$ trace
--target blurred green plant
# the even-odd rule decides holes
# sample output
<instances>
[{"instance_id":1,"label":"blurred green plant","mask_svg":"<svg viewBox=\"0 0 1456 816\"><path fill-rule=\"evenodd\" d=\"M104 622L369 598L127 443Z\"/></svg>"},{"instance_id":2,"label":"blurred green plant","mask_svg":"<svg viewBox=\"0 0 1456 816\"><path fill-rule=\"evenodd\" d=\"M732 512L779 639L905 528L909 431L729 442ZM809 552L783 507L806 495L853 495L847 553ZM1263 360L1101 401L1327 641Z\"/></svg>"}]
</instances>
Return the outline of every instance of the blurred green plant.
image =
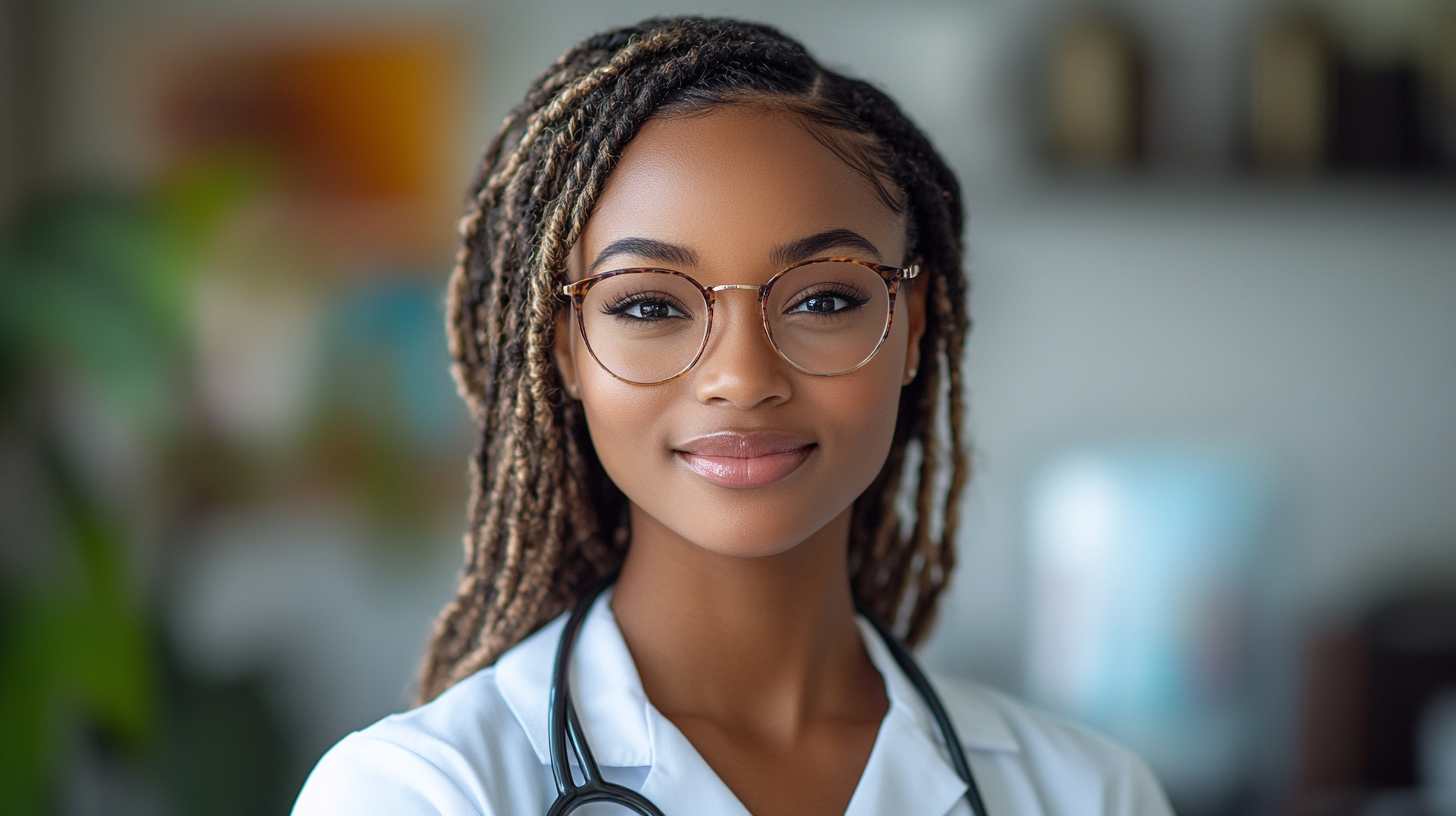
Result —
<instances>
[{"instance_id":1,"label":"blurred green plant","mask_svg":"<svg viewBox=\"0 0 1456 816\"><path fill-rule=\"evenodd\" d=\"M0 816L39 816L56 812L79 749L99 750L107 763L120 758L173 813L188 816L236 816L285 811L300 781L260 673L226 680L191 675L166 642L159 612L142 587L165 585L168 558L188 540L190 526L221 507L236 509L307 494L353 501L383 541L415 543L440 509L460 506L457 443L447 424L456 409L437 347L438 305L433 285L354 285L354 295L331 294L340 310L336 353L324 361L306 426L286 450L250 445L208 416L200 393L195 294L199 272L229 258L218 228L250 203L267 200L269 169L246 157L213 161L153 192L75 191L37 197L0 231L0 458L0 480L17 479L25 496L20 523L0 515ZM122 475L147 506L141 511L118 500L114 474L99 478L78 398L149 455L147 472ZM138 549L159 553L150 583L138 567Z\"/></svg>"},{"instance_id":2,"label":"blurred green plant","mask_svg":"<svg viewBox=\"0 0 1456 816\"><path fill-rule=\"evenodd\" d=\"M149 745L155 731L158 705L154 655L142 609L127 583L122 530L86 493L49 444L49 473L64 524L59 536L80 557L78 573L0 595L0 734L0 814L34 814L46 811L48 795L66 745L67 727L81 720L110 737L113 743L133 750Z\"/></svg>"},{"instance_id":3,"label":"blurred green plant","mask_svg":"<svg viewBox=\"0 0 1456 816\"><path fill-rule=\"evenodd\" d=\"M79 386L141 439L173 439L190 434L187 295L196 258L218 216L245 191L247 174L226 167L184 178L158 196L81 192L48 195L27 205L0 236L0 435L5 455L14 457L35 501L25 508L33 524L0 524L0 536L25 540L0 541L15 567L16 553L42 551L44 568L0 573L0 814L26 816L50 812L68 752L80 733L100 733L118 750L140 753L153 746L161 719L160 670L152 620L131 569L127 515L110 506L85 478L55 404L58 383Z\"/></svg>"}]
</instances>

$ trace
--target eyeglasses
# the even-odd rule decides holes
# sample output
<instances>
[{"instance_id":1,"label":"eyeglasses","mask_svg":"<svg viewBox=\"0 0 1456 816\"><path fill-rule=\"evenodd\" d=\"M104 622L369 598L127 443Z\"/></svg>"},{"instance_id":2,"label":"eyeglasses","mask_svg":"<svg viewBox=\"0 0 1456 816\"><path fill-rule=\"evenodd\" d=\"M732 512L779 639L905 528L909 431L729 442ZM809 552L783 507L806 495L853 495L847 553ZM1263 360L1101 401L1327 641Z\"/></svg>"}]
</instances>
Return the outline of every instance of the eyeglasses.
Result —
<instances>
[{"instance_id":1,"label":"eyeglasses","mask_svg":"<svg viewBox=\"0 0 1456 816\"><path fill-rule=\"evenodd\" d=\"M680 271L637 267L602 273L562 287L561 294L571 299L582 338L594 359L611 375L629 383L649 385L666 382L684 374L702 357L710 337L717 292L728 290L757 291L763 328L777 354L800 371L817 376L833 376L857 370L872 358L890 332L899 282L919 275L919 264L901 268L846 258L824 258L802 261L774 275L764 285L728 284L706 287Z\"/></svg>"}]
</instances>

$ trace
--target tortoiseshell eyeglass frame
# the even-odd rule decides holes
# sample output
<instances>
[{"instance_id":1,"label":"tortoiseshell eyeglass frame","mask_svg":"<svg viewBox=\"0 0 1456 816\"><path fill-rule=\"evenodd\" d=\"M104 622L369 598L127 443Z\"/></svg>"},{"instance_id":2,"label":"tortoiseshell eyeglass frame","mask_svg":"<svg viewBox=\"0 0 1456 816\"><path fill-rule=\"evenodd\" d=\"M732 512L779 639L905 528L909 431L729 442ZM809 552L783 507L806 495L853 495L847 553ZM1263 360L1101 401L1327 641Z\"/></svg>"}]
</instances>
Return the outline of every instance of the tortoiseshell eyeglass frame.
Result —
<instances>
[{"instance_id":1,"label":"tortoiseshell eyeglass frame","mask_svg":"<svg viewBox=\"0 0 1456 816\"><path fill-rule=\"evenodd\" d=\"M799 371L814 376L836 376L857 370L873 359L890 333L893 322L898 287L901 281L917 277L921 267L917 262L905 267L895 267L851 258L825 257L798 262L777 273L761 286L749 284L724 284L710 287L704 286L687 274L676 270L650 267L625 268L601 273L561 287L560 294L571 302L580 336L593 358L603 370L622 382L639 385L655 385L668 382L684 375L698 363L707 348L712 330L716 292L724 290L750 290L758 293L762 325L772 347L781 358ZM639 382L621 377L603 363L592 346L585 329L583 307L588 292L599 283L613 277L635 273L655 273L676 275L692 284L701 293L707 308L707 321L700 346L690 362L675 374L657 381ZM873 350L860 363L841 371L825 373L808 370L788 357L774 339L767 312L770 293L774 284L793 269L821 263L850 263L865 267L877 273L887 287L888 301L884 328Z\"/></svg>"}]
</instances>

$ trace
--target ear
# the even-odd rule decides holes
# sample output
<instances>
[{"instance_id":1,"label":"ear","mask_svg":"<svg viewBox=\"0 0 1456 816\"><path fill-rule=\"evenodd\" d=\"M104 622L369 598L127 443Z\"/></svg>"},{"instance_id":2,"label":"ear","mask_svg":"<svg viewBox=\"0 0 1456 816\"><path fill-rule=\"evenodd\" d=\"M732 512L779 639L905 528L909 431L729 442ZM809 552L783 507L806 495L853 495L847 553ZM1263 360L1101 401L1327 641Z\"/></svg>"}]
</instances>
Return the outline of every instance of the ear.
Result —
<instances>
[{"instance_id":1,"label":"ear","mask_svg":"<svg viewBox=\"0 0 1456 816\"><path fill-rule=\"evenodd\" d=\"M576 364L573 339L575 328L572 318L572 309L569 305L557 311L552 343L552 353L563 388L569 397L576 400L582 399Z\"/></svg>"},{"instance_id":2,"label":"ear","mask_svg":"<svg viewBox=\"0 0 1456 816\"><path fill-rule=\"evenodd\" d=\"M908 342L902 386L909 385L917 376L921 360L921 341L926 329L927 290L929 285L927 270L922 269L922 273L915 278L906 280L898 294L905 302L908 321Z\"/></svg>"},{"instance_id":3,"label":"ear","mask_svg":"<svg viewBox=\"0 0 1456 816\"><path fill-rule=\"evenodd\" d=\"M569 303L556 312L552 346L553 357L564 389L569 397L578 401L582 398L575 353L575 338L577 329L572 305ZM582 277L583 261L581 242L572 247L567 260L567 276L569 280L578 280Z\"/></svg>"}]
</instances>

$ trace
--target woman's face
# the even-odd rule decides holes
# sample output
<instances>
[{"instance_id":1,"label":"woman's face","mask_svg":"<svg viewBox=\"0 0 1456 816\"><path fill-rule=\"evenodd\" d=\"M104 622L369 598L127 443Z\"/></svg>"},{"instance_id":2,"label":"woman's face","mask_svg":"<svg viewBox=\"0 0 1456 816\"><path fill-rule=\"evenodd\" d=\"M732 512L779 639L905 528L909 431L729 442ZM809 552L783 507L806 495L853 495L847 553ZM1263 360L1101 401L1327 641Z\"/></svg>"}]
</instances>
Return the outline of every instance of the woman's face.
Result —
<instances>
[{"instance_id":1,"label":"woman's face","mask_svg":"<svg viewBox=\"0 0 1456 816\"><path fill-rule=\"evenodd\" d=\"M891 444L901 387L918 363L918 341L924 325L923 287L902 284L890 334L871 361L850 373L825 378L800 372L777 354L763 330L755 291L718 291L708 346L695 366L678 378L655 385L635 385L615 378L592 358L571 315L559 315L554 354L569 395L582 401L595 450L609 475L630 501L669 532L710 551L737 556L766 556L789 550L846 512L882 468ZM707 287L725 284L761 285L798 257L847 257L898 266L906 265L906 222L878 200L871 183L803 129L792 114L748 106L722 106L704 114L651 120L625 151L571 256L571 280L618 268L650 267L680 270Z\"/></svg>"}]
</instances>

